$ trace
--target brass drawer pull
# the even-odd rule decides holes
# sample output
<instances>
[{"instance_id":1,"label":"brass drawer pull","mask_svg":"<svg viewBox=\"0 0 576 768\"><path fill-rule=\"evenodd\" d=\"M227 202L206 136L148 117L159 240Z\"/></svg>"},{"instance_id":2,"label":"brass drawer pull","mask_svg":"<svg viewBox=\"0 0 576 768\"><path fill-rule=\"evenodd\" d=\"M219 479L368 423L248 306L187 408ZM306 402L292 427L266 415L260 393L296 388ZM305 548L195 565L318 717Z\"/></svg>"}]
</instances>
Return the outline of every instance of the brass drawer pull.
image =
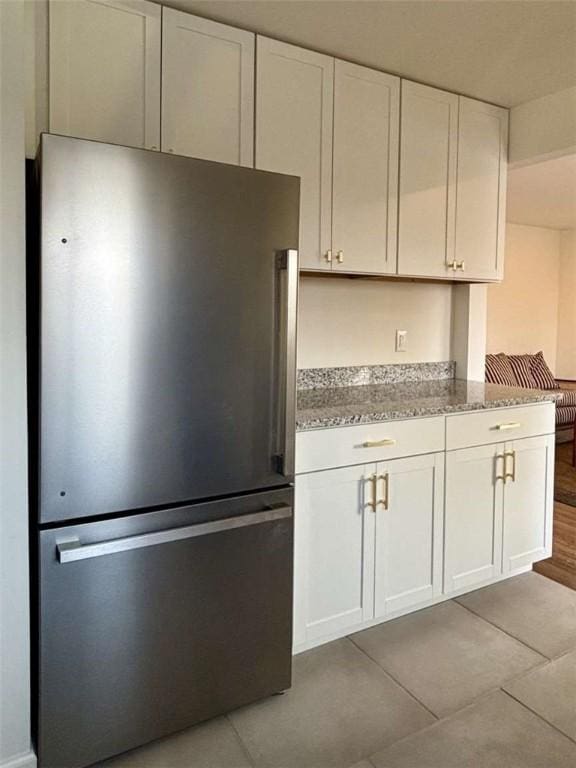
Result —
<instances>
[{"instance_id":1,"label":"brass drawer pull","mask_svg":"<svg viewBox=\"0 0 576 768\"><path fill-rule=\"evenodd\" d=\"M395 445L397 440L386 438L378 441L367 441L362 443L362 447L367 448L371 448L378 447Z\"/></svg>"},{"instance_id":2,"label":"brass drawer pull","mask_svg":"<svg viewBox=\"0 0 576 768\"><path fill-rule=\"evenodd\" d=\"M328 263L332 263L332 250L327 250L324 256L326 262Z\"/></svg>"},{"instance_id":3,"label":"brass drawer pull","mask_svg":"<svg viewBox=\"0 0 576 768\"><path fill-rule=\"evenodd\" d=\"M337 253L337 259L338 263L342 264L344 260L344 254L342 250L339 250Z\"/></svg>"},{"instance_id":4,"label":"brass drawer pull","mask_svg":"<svg viewBox=\"0 0 576 768\"><path fill-rule=\"evenodd\" d=\"M504 423L496 425L495 425L494 429L499 431L515 429L519 428L523 425L519 422L511 422L507 423Z\"/></svg>"}]
</instances>

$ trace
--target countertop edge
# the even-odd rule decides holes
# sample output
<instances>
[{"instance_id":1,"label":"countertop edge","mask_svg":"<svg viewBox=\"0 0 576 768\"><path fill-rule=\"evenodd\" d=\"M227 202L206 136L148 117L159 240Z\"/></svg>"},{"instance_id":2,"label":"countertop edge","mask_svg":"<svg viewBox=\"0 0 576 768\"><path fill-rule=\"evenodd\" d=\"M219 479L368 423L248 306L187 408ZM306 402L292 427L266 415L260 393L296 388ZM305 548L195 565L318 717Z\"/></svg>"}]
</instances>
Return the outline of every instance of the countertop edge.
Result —
<instances>
[{"instance_id":1,"label":"countertop edge","mask_svg":"<svg viewBox=\"0 0 576 768\"><path fill-rule=\"evenodd\" d=\"M480 402L439 406L421 407L410 409L390 411L376 411L353 415L314 417L308 418L304 415L296 420L296 432L300 433L317 429L323 429L377 423L403 419L420 418L428 416L444 416L458 413L469 412L543 403L555 403L560 397L555 393L541 393L523 397L507 398L499 399L485 403Z\"/></svg>"}]
</instances>

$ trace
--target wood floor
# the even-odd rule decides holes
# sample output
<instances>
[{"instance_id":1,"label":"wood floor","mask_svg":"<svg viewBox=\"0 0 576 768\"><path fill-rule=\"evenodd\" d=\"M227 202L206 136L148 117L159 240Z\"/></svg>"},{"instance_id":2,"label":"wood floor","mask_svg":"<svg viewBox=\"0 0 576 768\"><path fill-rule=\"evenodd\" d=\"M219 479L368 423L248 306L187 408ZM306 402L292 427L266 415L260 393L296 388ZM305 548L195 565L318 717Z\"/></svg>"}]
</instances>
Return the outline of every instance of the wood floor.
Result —
<instances>
[{"instance_id":1,"label":"wood floor","mask_svg":"<svg viewBox=\"0 0 576 768\"><path fill-rule=\"evenodd\" d=\"M534 565L534 570L547 577L576 590L576 508L559 502L555 502L554 511L553 551L551 558L542 561Z\"/></svg>"}]
</instances>

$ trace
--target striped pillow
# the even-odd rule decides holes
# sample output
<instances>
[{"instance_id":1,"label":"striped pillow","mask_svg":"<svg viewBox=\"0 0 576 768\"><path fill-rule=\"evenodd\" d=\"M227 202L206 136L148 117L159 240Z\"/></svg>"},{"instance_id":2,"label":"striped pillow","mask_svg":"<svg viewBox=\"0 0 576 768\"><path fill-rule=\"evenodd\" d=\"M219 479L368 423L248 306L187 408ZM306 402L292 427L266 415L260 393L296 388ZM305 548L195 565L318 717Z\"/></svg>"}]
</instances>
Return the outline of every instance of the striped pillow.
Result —
<instances>
[{"instance_id":1,"label":"striped pillow","mask_svg":"<svg viewBox=\"0 0 576 768\"><path fill-rule=\"evenodd\" d=\"M556 389L558 388L556 381L543 356L543 352L541 351L532 356L530 366L532 375L536 382L538 387L545 390Z\"/></svg>"},{"instance_id":2,"label":"striped pillow","mask_svg":"<svg viewBox=\"0 0 576 768\"><path fill-rule=\"evenodd\" d=\"M487 382L509 386L518 386L514 373L507 356L502 353L498 354L487 354L486 357L485 369Z\"/></svg>"},{"instance_id":3,"label":"striped pillow","mask_svg":"<svg viewBox=\"0 0 576 768\"><path fill-rule=\"evenodd\" d=\"M509 355L508 357L517 382L520 387L527 388L538 389L538 384L532 372L531 367L532 355Z\"/></svg>"}]
</instances>

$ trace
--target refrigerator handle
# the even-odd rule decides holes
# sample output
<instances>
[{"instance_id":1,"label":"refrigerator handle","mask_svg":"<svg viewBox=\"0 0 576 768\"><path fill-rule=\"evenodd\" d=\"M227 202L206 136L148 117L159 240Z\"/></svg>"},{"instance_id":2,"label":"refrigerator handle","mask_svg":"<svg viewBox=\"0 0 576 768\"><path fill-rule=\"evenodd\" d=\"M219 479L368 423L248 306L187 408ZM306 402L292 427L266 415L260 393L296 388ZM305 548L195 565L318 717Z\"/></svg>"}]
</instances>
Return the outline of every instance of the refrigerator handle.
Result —
<instances>
[{"instance_id":1,"label":"refrigerator handle","mask_svg":"<svg viewBox=\"0 0 576 768\"><path fill-rule=\"evenodd\" d=\"M282 506L255 513L238 516L166 530L155 531L117 539L83 545L78 537L58 543L56 547L57 556L59 563L66 563L99 557L192 538L260 524L290 517L292 513L292 508L288 506Z\"/></svg>"},{"instance_id":2,"label":"refrigerator handle","mask_svg":"<svg viewBox=\"0 0 576 768\"><path fill-rule=\"evenodd\" d=\"M285 331L283 365L284 390L283 427L283 445L281 449L281 471L284 476L293 477L295 469L295 432L296 410L296 382L297 372L296 368L297 340L298 282L298 250L290 249L280 252L280 266L284 270L285 280L285 302L282 308L284 319Z\"/></svg>"}]
</instances>

